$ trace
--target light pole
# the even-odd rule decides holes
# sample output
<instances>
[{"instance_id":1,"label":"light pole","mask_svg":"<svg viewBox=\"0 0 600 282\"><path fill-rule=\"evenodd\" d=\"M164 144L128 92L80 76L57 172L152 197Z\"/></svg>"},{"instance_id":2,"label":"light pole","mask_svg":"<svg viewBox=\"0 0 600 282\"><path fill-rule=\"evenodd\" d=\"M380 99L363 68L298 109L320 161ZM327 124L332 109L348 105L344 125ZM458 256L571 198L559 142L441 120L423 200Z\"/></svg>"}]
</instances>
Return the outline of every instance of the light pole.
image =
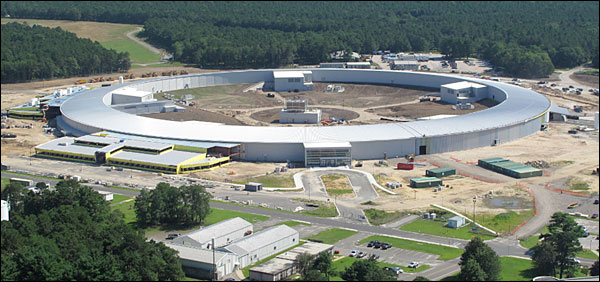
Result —
<instances>
[{"instance_id":1,"label":"light pole","mask_svg":"<svg viewBox=\"0 0 600 282\"><path fill-rule=\"evenodd\" d=\"M475 207L477 200L475 197L473 200L473 221L475 224Z\"/></svg>"}]
</instances>

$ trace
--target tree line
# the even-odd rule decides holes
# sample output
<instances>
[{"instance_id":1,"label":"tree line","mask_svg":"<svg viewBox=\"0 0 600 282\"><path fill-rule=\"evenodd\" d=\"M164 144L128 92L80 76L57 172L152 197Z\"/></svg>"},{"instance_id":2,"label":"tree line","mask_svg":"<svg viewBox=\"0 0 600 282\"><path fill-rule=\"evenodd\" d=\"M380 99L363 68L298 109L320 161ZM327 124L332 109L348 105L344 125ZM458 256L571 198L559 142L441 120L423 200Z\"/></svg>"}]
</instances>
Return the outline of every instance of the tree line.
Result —
<instances>
[{"instance_id":1,"label":"tree line","mask_svg":"<svg viewBox=\"0 0 600 282\"><path fill-rule=\"evenodd\" d=\"M368 53L374 50L389 50L396 52L440 51L451 58L472 56L489 60L506 73L526 77L549 75L555 68L573 67L590 60L598 51L598 2L394 2L136 2L97 2L2 1L1 15L19 18L58 19L144 24L144 35L152 42L174 53L176 60L209 68L242 68L274 67L292 64L316 64L329 60L328 53L339 50Z\"/></svg>"},{"instance_id":2,"label":"tree line","mask_svg":"<svg viewBox=\"0 0 600 282\"><path fill-rule=\"evenodd\" d=\"M196 185L176 187L172 186L167 183L162 182L157 185L156 188L148 192L144 190L136 197L134 206L138 225L144 227L164 224L169 225L179 225L184 226L198 224L203 224L206 217L210 212L209 202L212 197L203 186Z\"/></svg>"},{"instance_id":3,"label":"tree line","mask_svg":"<svg viewBox=\"0 0 600 282\"><path fill-rule=\"evenodd\" d=\"M88 39L77 38L75 34L63 30L59 27L55 28L49 28L36 25L32 26L16 23L2 24L1 30L2 34L1 41L1 71L2 83L10 83L44 79L57 78L125 71L129 69L130 65L129 54L106 49L99 44Z\"/></svg>"},{"instance_id":4,"label":"tree line","mask_svg":"<svg viewBox=\"0 0 600 282\"><path fill-rule=\"evenodd\" d=\"M88 187L82 186L74 180L58 182L54 190L48 190L45 183L38 183L39 193L26 190L22 185L14 183L7 184L1 198L10 202L10 221L1 221L1 280L36 281L56 280L69 281L148 281L181 280L184 276L177 252L167 247L162 243L157 243L152 240L146 241L143 232L123 222L124 215L119 211L111 211L108 202L99 194Z\"/></svg>"}]
</instances>

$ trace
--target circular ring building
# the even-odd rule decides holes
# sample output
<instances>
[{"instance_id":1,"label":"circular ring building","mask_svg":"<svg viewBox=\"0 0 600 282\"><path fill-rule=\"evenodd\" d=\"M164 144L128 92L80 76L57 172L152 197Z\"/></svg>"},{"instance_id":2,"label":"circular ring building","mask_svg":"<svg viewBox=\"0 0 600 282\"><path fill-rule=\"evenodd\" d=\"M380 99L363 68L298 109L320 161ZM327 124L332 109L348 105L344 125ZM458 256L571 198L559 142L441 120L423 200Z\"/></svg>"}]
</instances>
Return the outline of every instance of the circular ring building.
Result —
<instances>
[{"instance_id":1,"label":"circular ring building","mask_svg":"<svg viewBox=\"0 0 600 282\"><path fill-rule=\"evenodd\" d=\"M491 108L477 112L443 119L408 122L350 126L284 127L238 126L195 121L181 122L155 119L127 113L111 107L114 92L123 87L156 93L181 89L230 84L269 82L274 81L274 72L285 72L289 70L260 70L207 73L168 77L138 81L95 89L73 97L64 102L60 109L62 114L59 126L79 135L103 131L163 139L240 144L240 160L277 162L294 161L303 161L307 166L347 164L349 160L378 159L395 156L431 154L463 150L505 143L537 132L547 120L551 102L542 95L531 90L499 82L449 75L428 73L374 70L320 69L290 70L291 71L312 72L312 82L348 83L427 87L438 88L446 84L465 81L487 86L486 97L500 103Z\"/></svg>"}]
</instances>

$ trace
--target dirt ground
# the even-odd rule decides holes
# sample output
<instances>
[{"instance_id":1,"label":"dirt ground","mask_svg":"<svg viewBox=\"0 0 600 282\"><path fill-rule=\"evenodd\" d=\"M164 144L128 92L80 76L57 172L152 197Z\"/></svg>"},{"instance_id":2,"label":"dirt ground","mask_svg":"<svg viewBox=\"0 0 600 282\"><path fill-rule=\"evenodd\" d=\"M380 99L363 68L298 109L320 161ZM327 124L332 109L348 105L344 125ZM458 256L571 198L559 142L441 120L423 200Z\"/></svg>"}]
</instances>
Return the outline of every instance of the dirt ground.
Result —
<instances>
[{"instance_id":1,"label":"dirt ground","mask_svg":"<svg viewBox=\"0 0 600 282\"><path fill-rule=\"evenodd\" d=\"M211 180L227 182L243 182L248 178L270 174L279 177L293 177L294 174L305 170L304 168L289 169L285 172L281 173L273 174L276 167L281 167L287 165L284 163L262 163L240 162L233 162L221 168L209 171L191 173L190 176L197 178L203 178Z\"/></svg>"},{"instance_id":2,"label":"dirt ground","mask_svg":"<svg viewBox=\"0 0 600 282\"><path fill-rule=\"evenodd\" d=\"M420 96L431 94L439 94L439 91L434 91L430 89L426 89L375 85L357 84L332 84L339 85L345 88L345 92L337 93L324 91L330 83L320 83L314 82L314 91L296 92L280 92L279 94L285 99L289 99L298 100L296 99L308 100L309 105L336 105L340 106L362 108L386 105L402 103L415 100Z\"/></svg>"},{"instance_id":3,"label":"dirt ground","mask_svg":"<svg viewBox=\"0 0 600 282\"><path fill-rule=\"evenodd\" d=\"M451 104L438 101L433 101L435 102L428 101L407 105L401 105L389 107L372 109L367 110L367 112L372 112L381 116L392 117L401 117L411 119L436 115L446 114L453 115L461 115L479 111L495 106L497 103L490 99L487 99L472 103L474 105L474 109L470 110L453 110Z\"/></svg>"},{"instance_id":4,"label":"dirt ground","mask_svg":"<svg viewBox=\"0 0 600 282\"><path fill-rule=\"evenodd\" d=\"M230 116L218 113L208 111L200 109L196 107L192 107L182 106L186 108L186 111L180 112L159 113L140 115L142 116L159 119L165 120L180 121L201 121L219 123L223 123L229 125L245 125L242 122Z\"/></svg>"},{"instance_id":5,"label":"dirt ground","mask_svg":"<svg viewBox=\"0 0 600 282\"><path fill-rule=\"evenodd\" d=\"M570 78L590 87L599 88L599 76L588 75L578 74L574 74L570 76Z\"/></svg>"},{"instance_id":6,"label":"dirt ground","mask_svg":"<svg viewBox=\"0 0 600 282\"><path fill-rule=\"evenodd\" d=\"M588 184L590 188L589 193L598 193L599 181L597 176L591 174L592 169L598 167L599 161L598 133L585 133L574 135L566 133L574 125L559 123L551 123L549 129L515 141L492 147L486 147L463 151L453 152L435 155L448 159L454 158L464 163L469 162L476 163L479 159L495 157L502 157L517 162L524 163L528 161L543 160L551 163L544 176L524 179L516 179L508 183L489 183L458 175L442 178L444 185L450 185L452 189L444 187L443 191L433 192L434 188L426 188L414 189L409 187L409 178L424 177L427 169L436 168L432 165L422 166L415 166L415 170L396 170L394 164L398 162L405 162L405 159L389 159L390 167L378 167L374 166L375 161L363 161L363 168L356 168L373 174L380 184L384 187L386 182L399 182L403 184L402 188L394 189L398 196L379 191L379 197L375 202L379 204L378 208L390 211L419 209L424 210L429 208L431 204L437 204L470 214L473 208L472 198L476 195L480 198L493 190L494 196L505 198L519 202L516 208L512 208L495 206L490 200L477 201L476 206L477 211L495 214L511 210L516 211L531 207L532 198L527 191L514 185L519 182L526 186L534 184L550 182L557 188L568 189L565 184L570 176L574 176Z\"/></svg>"},{"instance_id":7,"label":"dirt ground","mask_svg":"<svg viewBox=\"0 0 600 282\"><path fill-rule=\"evenodd\" d=\"M326 120L331 118L329 117L334 117L337 119L353 120L359 117L359 114L353 111L340 109L330 108L323 108L319 107L322 111L322 116L321 120ZM256 112L251 114L250 117L256 120L269 123L279 123L279 113L282 109L277 108Z\"/></svg>"},{"instance_id":8,"label":"dirt ground","mask_svg":"<svg viewBox=\"0 0 600 282\"><path fill-rule=\"evenodd\" d=\"M2 129L2 134L13 134L17 135L17 138L2 138L1 145L1 155L3 156L11 154L23 154L29 156L31 151L33 154L33 148L38 145L49 141L55 138L53 134L44 134L42 126L46 123L40 121L26 120L7 118L5 121L3 118L2 122L7 124L7 126L13 126L32 125L32 128L9 128ZM4 108L4 100L2 103Z\"/></svg>"}]
</instances>

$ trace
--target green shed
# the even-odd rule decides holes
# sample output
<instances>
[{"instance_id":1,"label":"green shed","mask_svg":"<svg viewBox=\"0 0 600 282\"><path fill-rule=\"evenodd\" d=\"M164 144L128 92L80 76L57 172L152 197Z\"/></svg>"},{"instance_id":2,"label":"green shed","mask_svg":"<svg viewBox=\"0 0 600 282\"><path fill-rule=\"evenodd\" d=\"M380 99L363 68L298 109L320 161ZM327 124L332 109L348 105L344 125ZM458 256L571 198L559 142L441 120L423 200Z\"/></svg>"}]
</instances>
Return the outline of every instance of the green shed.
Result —
<instances>
[{"instance_id":1,"label":"green shed","mask_svg":"<svg viewBox=\"0 0 600 282\"><path fill-rule=\"evenodd\" d=\"M435 186L442 185L442 180L438 178L434 177L425 177L423 178L416 178L410 179L410 183L411 187L416 188L437 187Z\"/></svg>"},{"instance_id":2,"label":"green shed","mask_svg":"<svg viewBox=\"0 0 600 282\"><path fill-rule=\"evenodd\" d=\"M437 177L439 178L456 174L456 170L452 168L447 167L444 167L440 168L430 169L426 170L426 176L431 177Z\"/></svg>"}]
</instances>

